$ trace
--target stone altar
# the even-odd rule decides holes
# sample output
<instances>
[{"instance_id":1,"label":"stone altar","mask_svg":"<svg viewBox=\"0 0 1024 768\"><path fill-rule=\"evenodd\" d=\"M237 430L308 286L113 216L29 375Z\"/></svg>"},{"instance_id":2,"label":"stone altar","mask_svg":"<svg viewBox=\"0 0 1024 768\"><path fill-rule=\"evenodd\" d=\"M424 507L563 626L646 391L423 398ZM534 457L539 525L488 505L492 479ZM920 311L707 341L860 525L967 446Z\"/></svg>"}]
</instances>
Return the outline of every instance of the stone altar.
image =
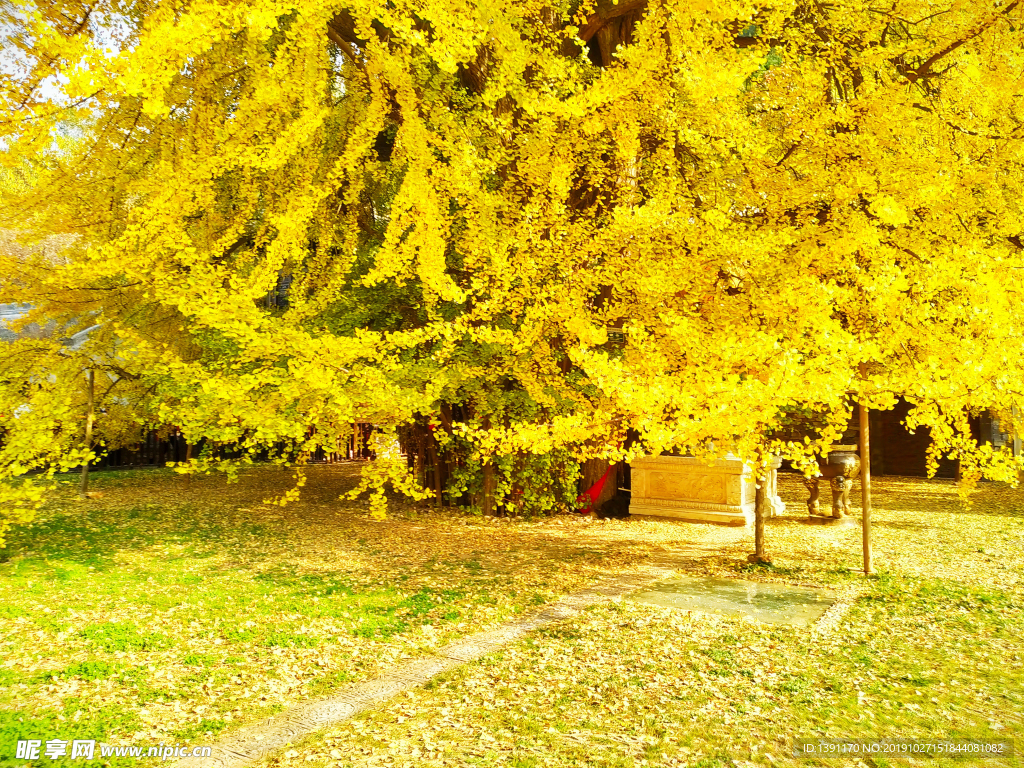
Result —
<instances>
[{"instance_id":1,"label":"stone altar","mask_svg":"<svg viewBox=\"0 0 1024 768\"><path fill-rule=\"evenodd\" d=\"M751 467L738 459L730 456L709 465L706 461L692 457L671 456L662 455L644 457L631 462L631 485L630 514L671 517L694 522L736 525L748 525L754 522L754 498L755 490ZM767 495L769 509L765 510L766 517L773 517L783 513L785 506L777 494L777 473L774 468L769 473Z\"/></svg>"}]
</instances>

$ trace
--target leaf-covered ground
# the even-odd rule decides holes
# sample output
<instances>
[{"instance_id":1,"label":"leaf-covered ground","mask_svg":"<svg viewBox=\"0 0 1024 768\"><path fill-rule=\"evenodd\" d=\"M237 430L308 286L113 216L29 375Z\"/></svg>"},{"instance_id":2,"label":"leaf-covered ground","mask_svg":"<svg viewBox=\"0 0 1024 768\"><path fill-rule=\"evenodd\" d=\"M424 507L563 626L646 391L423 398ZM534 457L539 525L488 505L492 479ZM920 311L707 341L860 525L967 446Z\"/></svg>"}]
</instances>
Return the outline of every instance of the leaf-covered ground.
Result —
<instances>
[{"instance_id":1,"label":"leaf-covered ground","mask_svg":"<svg viewBox=\"0 0 1024 768\"><path fill-rule=\"evenodd\" d=\"M96 473L92 484L101 497L79 502L71 477L34 526L16 531L0 555L0 765L13 759L17 739L97 738L112 744L207 744L218 732L323 694L343 683L371 678L402 657L427 653L454 638L495 624L659 551L660 545L620 533L607 541L577 535L588 527L572 519L510 524L400 507L393 518L379 523L367 518L365 502L339 502L338 496L353 485L359 464L311 466L301 502L282 508L261 503L293 485L291 473L272 468L253 468L232 486L219 477L186 479L164 470Z\"/></svg>"},{"instance_id":2,"label":"leaf-covered ground","mask_svg":"<svg viewBox=\"0 0 1024 768\"><path fill-rule=\"evenodd\" d=\"M969 509L960 505L953 482L876 478L875 542L879 579L860 577L859 529L803 525L802 487L791 475L780 482L790 512L767 526L772 568L745 565L751 535L738 530L660 520L499 522L403 509L387 522L370 521L363 502L338 502L357 465L312 466L302 502L282 509L261 504L290 485L291 474L268 468L251 470L230 487L218 478L184 479L163 471L98 474L99 500L76 501L70 484L35 527L17 533L0 564L0 764L10 761L17 738L97 738L114 744L207 743L219 732L324 693L345 682L371 678L400 658L421 654L611 574L634 571L649 562L679 561L681 572L825 586L852 606L815 631L776 628L629 603L594 608L572 623L548 629L298 746L273 760L274 766L463 765L711 765L796 763L789 755L793 736L1015 737L1022 746L1024 599L1024 492L985 484Z\"/></svg>"},{"instance_id":3,"label":"leaf-covered ground","mask_svg":"<svg viewBox=\"0 0 1024 768\"><path fill-rule=\"evenodd\" d=\"M797 760L792 755L793 737L1014 739L1024 749L1024 566L1024 492L985 484L969 509L961 507L953 482L894 478L876 479L875 546L879 578L866 580L856 572L860 565L860 529L812 527L801 522L805 494L796 477L782 477L782 493L789 506L787 516L768 524L768 538L776 563L768 569L743 564L750 538L730 544L718 528L633 520L580 530L580 538L611 545L626 536L668 549L705 534L718 542L720 553L695 556L682 570L822 586L840 596L839 608L814 630L770 626L626 602L589 609L584 618L547 630L448 675L377 710L340 725L267 762L273 766L528 766L943 765L949 760ZM986 761L986 765L1021 765L1019 759Z\"/></svg>"}]
</instances>

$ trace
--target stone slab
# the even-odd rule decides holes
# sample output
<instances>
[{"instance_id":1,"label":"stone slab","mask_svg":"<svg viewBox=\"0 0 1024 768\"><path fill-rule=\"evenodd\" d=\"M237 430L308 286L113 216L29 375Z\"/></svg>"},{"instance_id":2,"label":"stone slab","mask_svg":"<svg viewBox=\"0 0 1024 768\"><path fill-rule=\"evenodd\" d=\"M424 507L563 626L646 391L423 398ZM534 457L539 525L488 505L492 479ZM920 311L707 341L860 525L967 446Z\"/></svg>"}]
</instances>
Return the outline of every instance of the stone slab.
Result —
<instances>
[{"instance_id":1,"label":"stone slab","mask_svg":"<svg viewBox=\"0 0 1024 768\"><path fill-rule=\"evenodd\" d=\"M764 623L798 626L811 626L836 600L817 589L770 583L754 582L734 579L682 577L656 584L633 595L628 599L643 603L713 614L749 617Z\"/></svg>"}]
</instances>

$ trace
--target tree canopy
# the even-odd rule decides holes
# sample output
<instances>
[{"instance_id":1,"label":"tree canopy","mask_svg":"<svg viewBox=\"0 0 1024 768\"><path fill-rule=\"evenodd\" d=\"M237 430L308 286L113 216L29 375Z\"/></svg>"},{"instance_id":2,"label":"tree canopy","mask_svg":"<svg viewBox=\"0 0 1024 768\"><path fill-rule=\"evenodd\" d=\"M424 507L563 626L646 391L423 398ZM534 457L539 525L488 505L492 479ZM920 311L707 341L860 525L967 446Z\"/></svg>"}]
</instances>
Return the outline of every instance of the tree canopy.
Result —
<instances>
[{"instance_id":1,"label":"tree canopy","mask_svg":"<svg viewBox=\"0 0 1024 768\"><path fill-rule=\"evenodd\" d=\"M82 445L84 370L97 368L108 422L179 425L191 436L249 446L333 447L359 418L389 430L415 426L452 459L451 492L480 483L480 466L541 477L564 459L622 456L626 430L636 430L635 451L726 449L755 458L788 408L826 412L839 429L853 398L884 409L903 396L914 405L908 424L932 427L933 454L959 458L966 476L1012 477L1015 461L971 441L966 417L991 408L1019 429L1022 395L1024 20L1020 2L766 2L427 0L198 0L194 2L38 0L4 7L2 219L20 245L2 247L0 301L32 305L31 319L59 329L48 338L15 340L0 362L1 469L7 513L35 502L20 476L74 466L94 447ZM374 469L414 492L417 480L396 460ZM828 429L816 445L776 444L771 449L803 457L835 437ZM285 307L265 300L283 274L292 279ZM72 349L59 338L93 325L88 342ZM35 245L61 235L59 252Z\"/></svg>"}]
</instances>

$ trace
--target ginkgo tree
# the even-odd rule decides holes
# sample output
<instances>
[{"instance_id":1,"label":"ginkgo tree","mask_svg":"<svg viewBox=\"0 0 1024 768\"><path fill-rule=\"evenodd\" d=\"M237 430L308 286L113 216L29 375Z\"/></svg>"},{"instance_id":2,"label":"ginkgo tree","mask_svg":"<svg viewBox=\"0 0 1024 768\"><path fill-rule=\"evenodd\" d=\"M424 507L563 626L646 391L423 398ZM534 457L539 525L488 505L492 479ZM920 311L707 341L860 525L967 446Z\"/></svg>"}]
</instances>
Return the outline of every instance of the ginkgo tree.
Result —
<instances>
[{"instance_id":1,"label":"ginkgo tree","mask_svg":"<svg viewBox=\"0 0 1024 768\"><path fill-rule=\"evenodd\" d=\"M502 497L546 506L570 498L575 462L671 449L731 451L757 462L778 451L805 461L835 437L853 400L884 409L903 396L913 405L907 426L931 426L934 453L959 459L965 477L1015 478L1016 460L971 440L967 417L986 408L1021 426L1024 150L1024 22L1020 2L776 2L421 0L202 0L181 4L153 0L39 1L4 6L2 227L15 231L31 255L4 253L0 301L31 304L35 320L104 325L104 336L71 352L55 343L14 343L0 374L5 506L31 502L21 474L81 462L82 378L101 343L146 400L121 418L258 449L287 442L300 452L342 443L358 418L418 445L419 469L396 459L375 464L366 483L394 482L413 495L468 493L487 510ZM794 407L823 413L831 425L810 445L769 441L781 414ZM32 254L32 244L55 234L70 236L59 261ZM284 273L292 280L286 308L263 300Z\"/></svg>"}]
</instances>

